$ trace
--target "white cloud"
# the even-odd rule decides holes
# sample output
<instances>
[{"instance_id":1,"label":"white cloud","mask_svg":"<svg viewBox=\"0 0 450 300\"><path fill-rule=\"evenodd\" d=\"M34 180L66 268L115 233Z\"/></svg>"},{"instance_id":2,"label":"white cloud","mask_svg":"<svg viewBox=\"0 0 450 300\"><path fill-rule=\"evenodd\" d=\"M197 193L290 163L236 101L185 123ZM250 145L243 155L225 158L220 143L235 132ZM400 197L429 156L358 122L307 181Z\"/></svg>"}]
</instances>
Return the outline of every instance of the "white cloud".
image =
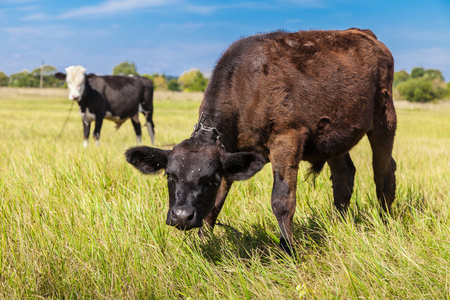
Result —
<instances>
[{"instance_id":1,"label":"white cloud","mask_svg":"<svg viewBox=\"0 0 450 300\"><path fill-rule=\"evenodd\" d=\"M395 59L395 66L396 70L404 70L411 71L412 68L417 67L423 67L426 69L437 69L442 71L446 80L450 80L450 49L444 48L435 47L433 48L425 48L414 50L407 50L401 53L394 55Z\"/></svg>"},{"instance_id":2,"label":"white cloud","mask_svg":"<svg viewBox=\"0 0 450 300\"><path fill-rule=\"evenodd\" d=\"M5 0L1 1L2 3L3 5L3 3L8 4L18 4L29 3L36 2L39 0Z\"/></svg>"},{"instance_id":3,"label":"white cloud","mask_svg":"<svg viewBox=\"0 0 450 300\"><path fill-rule=\"evenodd\" d=\"M256 1L252 2L240 2L233 4L228 4L224 1L225 4L219 5L194 5L186 3L182 5L183 11L203 15L209 15L218 11L225 10L250 9L259 10L269 10L273 9L276 5L263 2ZM316 1L312 0L310 1Z\"/></svg>"},{"instance_id":4,"label":"white cloud","mask_svg":"<svg viewBox=\"0 0 450 300\"><path fill-rule=\"evenodd\" d=\"M450 42L450 34L449 36L446 28L438 28L428 29L413 27L400 27L391 33L392 36L409 43L414 43L418 41L422 43L427 43L444 42L442 41Z\"/></svg>"},{"instance_id":5,"label":"white cloud","mask_svg":"<svg viewBox=\"0 0 450 300\"><path fill-rule=\"evenodd\" d=\"M289 19L284 22L287 24L298 24L303 23L303 20L301 19Z\"/></svg>"},{"instance_id":6,"label":"white cloud","mask_svg":"<svg viewBox=\"0 0 450 300\"><path fill-rule=\"evenodd\" d=\"M227 8L229 8L232 6L222 5L198 5L184 4L183 7L184 11L197 14L204 15L208 15L220 10Z\"/></svg>"},{"instance_id":7,"label":"white cloud","mask_svg":"<svg viewBox=\"0 0 450 300\"><path fill-rule=\"evenodd\" d=\"M322 8L326 7L326 6L322 0L282 0L283 2L287 2L301 7L308 8Z\"/></svg>"},{"instance_id":8,"label":"white cloud","mask_svg":"<svg viewBox=\"0 0 450 300\"><path fill-rule=\"evenodd\" d=\"M44 13L35 13L30 15L29 15L22 18L20 19L23 21L43 20L51 18L50 17L50 16Z\"/></svg>"},{"instance_id":9,"label":"white cloud","mask_svg":"<svg viewBox=\"0 0 450 300\"><path fill-rule=\"evenodd\" d=\"M11 35L16 36L20 36L37 35L41 33L42 32L38 29L33 27L4 27L6 28L1 28L1 30Z\"/></svg>"},{"instance_id":10,"label":"white cloud","mask_svg":"<svg viewBox=\"0 0 450 300\"><path fill-rule=\"evenodd\" d=\"M188 29L189 30L193 30L201 28L207 26L203 23L199 23L187 22L189 23L180 24L172 23L168 23L160 24L158 27L161 29L173 29L184 30Z\"/></svg>"},{"instance_id":11,"label":"white cloud","mask_svg":"<svg viewBox=\"0 0 450 300\"><path fill-rule=\"evenodd\" d=\"M96 5L88 6L84 6L74 10L66 12L58 16L57 18L62 19L68 19L72 18L90 16L94 16L98 17L100 16L133 11L136 10L146 8L157 7L170 5L176 2L176 0L173 1L169 0L108 0Z\"/></svg>"},{"instance_id":12,"label":"white cloud","mask_svg":"<svg viewBox=\"0 0 450 300\"><path fill-rule=\"evenodd\" d=\"M194 68L198 68L205 74L210 74L213 67L220 55L228 45L222 42L206 41L197 43L175 42L176 41L162 45L158 45L153 47L117 49L122 53L127 53L127 59L132 60L138 67L138 72L142 74L146 73L151 74L155 72L163 72L168 75L180 75L185 71Z\"/></svg>"},{"instance_id":13,"label":"white cloud","mask_svg":"<svg viewBox=\"0 0 450 300\"><path fill-rule=\"evenodd\" d=\"M37 51L39 49L45 48L46 45L53 45L55 41L59 45L69 41L75 36L84 35L88 35L93 38L101 38L110 35L110 31L106 29L96 29L74 30L67 26L55 25L46 25L44 26L26 26L6 27L0 28L0 33L4 32L3 38L11 47L19 49L33 49L33 51Z\"/></svg>"}]
</instances>

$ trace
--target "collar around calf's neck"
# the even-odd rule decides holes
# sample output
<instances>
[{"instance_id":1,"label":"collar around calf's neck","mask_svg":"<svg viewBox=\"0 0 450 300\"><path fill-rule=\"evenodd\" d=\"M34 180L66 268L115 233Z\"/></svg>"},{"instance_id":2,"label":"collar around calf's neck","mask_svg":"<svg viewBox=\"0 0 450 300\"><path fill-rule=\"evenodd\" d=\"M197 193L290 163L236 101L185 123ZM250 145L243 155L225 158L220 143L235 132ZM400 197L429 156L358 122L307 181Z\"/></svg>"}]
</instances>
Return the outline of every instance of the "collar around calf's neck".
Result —
<instances>
[{"instance_id":1,"label":"collar around calf's neck","mask_svg":"<svg viewBox=\"0 0 450 300\"><path fill-rule=\"evenodd\" d=\"M220 133L216 127L207 126L202 123L206 121L206 119L203 119L203 110L201 113L198 121L194 126L193 133L192 131L191 137L194 137L195 133L202 131L209 132L213 133L215 137L216 142L219 142L222 148L225 150L225 148L220 138L222 138L221 137Z\"/></svg>"}]
</instances>

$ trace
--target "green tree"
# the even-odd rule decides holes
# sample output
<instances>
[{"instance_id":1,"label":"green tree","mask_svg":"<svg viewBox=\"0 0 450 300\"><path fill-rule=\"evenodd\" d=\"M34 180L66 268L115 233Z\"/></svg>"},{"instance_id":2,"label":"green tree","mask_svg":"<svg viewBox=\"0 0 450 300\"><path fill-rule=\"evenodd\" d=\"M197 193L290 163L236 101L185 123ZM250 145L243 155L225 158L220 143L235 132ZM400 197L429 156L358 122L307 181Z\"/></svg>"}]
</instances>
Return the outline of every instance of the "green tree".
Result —
<instances>
[{"instance_id":1,"label":"green tree","mask_svg":"<svg viewBox=\"0 0 450 300\"><path fill-rule=\"evenodd\" d=\"M403 70L399 71L394 73L393 86L395 87L400 83L405 81L409 79L410 76L409 75L407 71Z\"/></svg>"},{"instance_id":2,"label":"green tree","mask_svg":"<svg viewBox=\"0 0 450 300\"><path fill-rule=\"evenodd\" d=\"M425 75L425 70L421 67L417 67L413 69L412 68L411 74L411 78L418 78L423 77L424 73Z\"/></svg>"},{"instance_id":3,"label":"green tree","mask_svg":"<svg viewBox=\"0 0 450 300\"><path fill-rule=\"evenodd\" d=\"M35 69L31 72L26 70L11 75L8 79L8 86L15 87L40 87L41 71L42 70L43 87L60 87L64 85L64 83L56 79L53 75L58 71L55 67L48 65L43 66Z\"/></svg>"},{"instance_id":4,"label":"green tree","mask_svg":"<svg viewBox=\"0 0 450 300\"><path fill-rule=\"evenodd\" d=\"M401 96L402 96L407 100L414 102L428 102L437 99L443 98L447 91L446 85L442 86L443 81L432 81L422 77L422 78L411 79L401 83L398 86L398 90Z\"/></svg>"},{"instance_id":5,"label":"green tree","mask_svg":"<svg viewBox=\"0 0 450 300\"><path fill-rule=\"evenodd\" d=\"M138 75L136 66L134 63L126 61L127 62L123 62L114 67L113 71L113 75L126 75L124 76L131 75Z\"/></svg>"},{"instance_id":6,"label":"green tree","mask_svg":"<svg viewBox=\"0 0 450 300\"><path fill-rule=\"evenodd\" d=\"M173 91L181 91L181 89L180 85L177 80L178 79L172 79L168 81L168 90Z\"/></svg>"},{"instance_id":7,"label":"green tree","mask_svg":"<svg viewBox=\"0 0 450 300\"><path fill-rule=\"evenodd\" d=\"M61 81L55 78L54 75L57 71L58 70L54 67L50 65L45 65L41 67L34 69L31 73L31 75L35 77L40 81L41 71L42 69L43 79L43 87L58 87L62 86L64 82Z\"/></svg>"},{"instance_id":8,"label":"green tree","mask_svg":"<svg viewBox=\"0 0 450 300\"><path fill-rule=\"evenodd\" d=\"M428 78L431 79L440 79L438 80L444 81L444 78L441 71L433 69L428 69L424 71L424 75L423 76Z\"/></svg>"},{"instance_id":9,"label":"green tree","mask_svg":"<svg viewBox=\"0 0 450 300\"><path fill-rule=\"evenodd\" d=\"M160 75L159 74L155 74L153 75L154 81L154 89L157 90L164 91L168 89L168 84L167 79L164 74Z\"/></svg>"},{"instance_id":10,"label":"green tree","mask_svg":"<svg viewBox=\"0 0 450 300\"><path fill-rule=\"evenodd\" d=\"M154 79L152 75L146 74L144 74L139 76L147 78L150 79L154 84Z\"/></svg>"},{"instance_id":11,"label":"green tree","mask_svg":"<svg viewBox=\"0 0 450 300\"><path fill-rule=\"evenodd\" d=\"M4 73L0 71L0 87L3 86L7 86L8 84L8 76Z\"/></svg>"},{"instance_id":12,"label":"green tree","mask_svg":"<svg viewBox=\"0 0 450 300\"><path fill-rule=\"evenodd\" d=\"M32 75L36 76L40 76L41 70L42 68L43 75L46 76L54 76L54 75L57 71L58 70L54 67L50 65L45 65L39 68L34 69L31 73Z\"/></svg>"},{"instance_id":13,"label":"green tree","mask_svg":"<svg viewBox=\"0 0 450 300\"><path fill-rule=\"evenodd\" d=\"M29 71L25 70L24 71L13 74L9 77L8 84L8 86L13 87L39 87L39 78L33 75L29 72Z\"/></svg>"},{"instance_id":14,"label":"green tree","mask_svg":"<svg viewBox=\"0 0 450 300\"><path fill-rule=\"evenodd\" d=\"M440 70L428 69L426 70L420 67L413 68L409 77L402 71L394 73L394 85L402 98L414 102L428 102L437 99L441 99L450 94L449 85L445 83L443 75Z\"/></svg>"},{"instance_id":15,"label":"green tree","mask_svg":"<svg viewBox=\"0 0 450 300\"><path fill-rule=\"evenodd\" d=\"M180 84L182 90L187 91L205 91L206 88L208 83L208 79L204 77L204 75L197 69L192 69L192 70L184 72L178 79L178 83Z\"/></svg>"}]
</instances>

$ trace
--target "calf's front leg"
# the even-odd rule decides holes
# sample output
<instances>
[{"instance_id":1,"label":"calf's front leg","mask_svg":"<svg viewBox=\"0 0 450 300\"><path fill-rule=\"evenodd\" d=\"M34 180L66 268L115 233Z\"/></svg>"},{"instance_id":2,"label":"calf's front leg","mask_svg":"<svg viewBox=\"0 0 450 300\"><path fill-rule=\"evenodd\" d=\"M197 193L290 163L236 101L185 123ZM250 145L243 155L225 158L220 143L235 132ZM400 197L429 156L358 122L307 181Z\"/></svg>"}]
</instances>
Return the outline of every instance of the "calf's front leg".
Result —
<instances>
[{"instance_id":1,"label":"calf's front leg","mask_svg":"<svg viewBox=\"0 0 450 300\"><path fill-rule=\"evenodd\" d=\"M274 182L271 197L271 204L273 212L278 222L280 230L280 247L286 252L291 255L293 254L293 236L292 232L293 218L295 212L296 204L297 175L303 144L299 138L295 136L288 135L277 137L273 144L274 146L270 149L270 153L269 157L272 164Z\"/></svg>"},{"instance_id":2,"label":"calf's front leg","mask_svg":"<svg viewBox=\"0 0 450 300\"><path fill-rule=\"evenodd\" d=\"M204 224L203 228L200 229L198 233L201 238L203 238L205 230L209 229L212 231L216 223L217 218L222 208L229 191L233 182L234 181L230 181L225 178L223 178L218 192L216 197L214 206L211 211L204 219Z\"/></svg>"}]
</instances>

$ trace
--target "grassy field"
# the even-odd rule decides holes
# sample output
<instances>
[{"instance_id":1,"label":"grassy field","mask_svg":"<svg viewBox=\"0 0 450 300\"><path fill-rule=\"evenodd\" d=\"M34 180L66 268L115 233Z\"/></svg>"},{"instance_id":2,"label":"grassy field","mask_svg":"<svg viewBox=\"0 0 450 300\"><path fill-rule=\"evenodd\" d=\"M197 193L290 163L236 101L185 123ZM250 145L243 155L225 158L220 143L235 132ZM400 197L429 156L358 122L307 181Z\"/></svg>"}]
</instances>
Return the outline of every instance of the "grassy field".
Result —
<instances>
[{"instance_id":1,"label":"grassy field","mask_svg":"<svg viewBox=\"0 0 450 300\"><path fill-rule=\"evenodd\" d=\"M82 147L82 129L78 108L74 107L61 137L57 138L69 113L71 103L61 91L52 91L0 89L0 299L325 299L450 299L450 105L416 106L399 105L398 114L399 123L394 153L397 164L397 197L392 214L385 223L380 219L372 177L370 148L366 138L350 152L357 169L354 194L348 218L342 220L333 209L330 173L327 166L314 183L305 179L306 164L302 164L299 176L297 208L294 225L297 257L285 257L278 247L278 228L270 207L270 196L272 183L270 164L250 180L234 184L219 219L224 226L217 226L213 234L200 241L195 231L184 233L165 225L168 200L165 178L161 175L144 177L124 161L123 152L136 142L130 121L116 131L113 122L104 121L99 148L92 141L87 149ZM202 94L156 93L154 104L157 146L168 148L191 135ZM142 142L149 144L150 138L145 134Z\"/></svg>"}]
</instances>

